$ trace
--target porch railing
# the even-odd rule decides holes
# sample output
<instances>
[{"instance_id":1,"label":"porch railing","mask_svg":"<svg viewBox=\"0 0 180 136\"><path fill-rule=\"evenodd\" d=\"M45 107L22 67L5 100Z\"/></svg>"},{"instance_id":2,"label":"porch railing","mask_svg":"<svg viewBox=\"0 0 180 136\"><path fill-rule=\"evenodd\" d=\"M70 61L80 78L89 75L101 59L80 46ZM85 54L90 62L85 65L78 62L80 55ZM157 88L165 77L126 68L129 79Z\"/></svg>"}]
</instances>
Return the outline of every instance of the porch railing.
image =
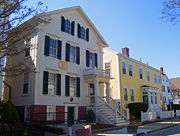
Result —
<instances>
[{"instance_id":1,"label":"porch railing","mask_svg":"<svg viewBox=\"0 0 180 136\"><path fill-rule=\"evenodd\" d=\"M95 75L97 75L105 77L110 77L110 73L108 71L100 69L94 68L88 68L90 69L85 69L84 74L84 76Z\"/></svg>"},{"instance_id":2,"label":"porch railing","mask_svg":"<svg viewBox=\"0 0 180 136\"><path fill-rule=\"evenodd\" d=\"M106 101L108 102L106 103L108 103L117 110L118 114L119 114L124 117L124 119L128 120L129 118L129 110L124 107L118 102L113 99L113 98L105 96L101 97Z\"/></svg>"}]
</instances>

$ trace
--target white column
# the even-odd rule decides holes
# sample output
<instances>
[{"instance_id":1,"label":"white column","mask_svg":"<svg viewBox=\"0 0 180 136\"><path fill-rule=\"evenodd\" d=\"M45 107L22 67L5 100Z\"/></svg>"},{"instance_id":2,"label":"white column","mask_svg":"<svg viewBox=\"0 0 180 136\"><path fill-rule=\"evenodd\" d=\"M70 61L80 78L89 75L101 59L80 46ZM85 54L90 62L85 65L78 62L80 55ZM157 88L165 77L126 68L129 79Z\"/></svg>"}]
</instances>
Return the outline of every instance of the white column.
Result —
<instances>
[{"instance_id":1,"label":"white column","mask_svg":"<svg viewBox=\"0 0 180 136\"><path fill-rule=\"evenodd\" d=\"M150 107L147 109L151 111L151 96L149 90L148 91L148 106Z\"/></svg>"},{"instance_id":2,"label":"white column","mask_svg":"<svg viewBox=\"0 0 180 136\"><path fill-rule=\"evenodd\" d=\"M106 82L106 91L107 101L109 104L110 91L110 83L108 82Z\"/></svg>"},{"instance_id":3,"label":"white column","mask_svg":"<svg viewBox=\"0 0 180 136\"><path fill-rule=\"evenodd\" d=\"M97 99L99 88L97 79L95 77L94 81L94 85L95 97L95 108L96 114L95 112L96 116L96 124L97 122L97 106L98 102Z\"/></svg>"}]
</instances>

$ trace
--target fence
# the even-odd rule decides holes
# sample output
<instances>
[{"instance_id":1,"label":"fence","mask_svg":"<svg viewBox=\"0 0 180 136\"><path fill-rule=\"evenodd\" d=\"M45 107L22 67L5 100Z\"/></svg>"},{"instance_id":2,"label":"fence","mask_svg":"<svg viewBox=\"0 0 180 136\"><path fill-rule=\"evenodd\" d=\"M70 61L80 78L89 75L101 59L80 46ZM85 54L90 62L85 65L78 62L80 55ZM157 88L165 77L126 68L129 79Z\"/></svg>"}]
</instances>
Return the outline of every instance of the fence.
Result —
<instances>
[{"instance_id":1,"label":"fence","mask_svg":"<svg viewBox=\"0 0 180 136\"><path fill-rule=\"evenodd\" d=\"M180 110L176 110L176 116L180 116Z\"/></svg>"},{"instance_id":2,"label":"fence","mask_svg":"<svg viewBox=\"0 0 180 136\"><path fill-rule=\"evenodd\" d=\"M160 117L161 119L165 118L169 118L174 117L174 111L161 111L160 113Z\"/></svg>"},{"instance_id":3,"label":"fence","mask_svg":"<svg viewBox=\"0 0 180 136\"><path fill-rule=\"evenodd\" d=\"M142 122L146 121L153 120L157 119L157 115L156 112L145 112L145 113L141 111L141 120Z\"/></svg>"}]
</instances>

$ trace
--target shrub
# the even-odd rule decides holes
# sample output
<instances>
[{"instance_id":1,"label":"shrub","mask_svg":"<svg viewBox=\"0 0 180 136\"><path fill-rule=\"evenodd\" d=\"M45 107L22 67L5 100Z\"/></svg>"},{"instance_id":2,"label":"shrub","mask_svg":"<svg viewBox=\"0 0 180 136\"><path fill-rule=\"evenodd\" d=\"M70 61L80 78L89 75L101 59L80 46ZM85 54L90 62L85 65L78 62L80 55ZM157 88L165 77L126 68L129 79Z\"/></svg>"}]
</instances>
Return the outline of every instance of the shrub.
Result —
<instances>
[{"instance_id":1,"label":"shrub","mask_svg":"<svg viewBox=\"0 0 180 136\"><path fill-rule=\"evenodd\" d=\"M171 110L180 110L180 104L171 104ZM170 109L170 105L167 105L168 109L169 111Z\"/></svg>"},{"instance_id":2,"label":"shrub","mask_svg":"<svg viewBox=\"0 0 180 136\"><path fill-rule=\"evenodd\" d=\"M86 113L85 118L88 123L93 123L95 119L95 115L93 111L94 110L88 110Z\"/></svg>"},{"instance_id":3,"label":"shrub","mask_svg":"<svg viewBox=\"0 0 180 136\"><path fill-rule=\"evenodd\" d=\"M11 101L6 101L8 102L1 102L0 105L0 123L4 124L15 125L18 123L19 123L20 120L19 119L18 113L15 107L12 103Z\"/></svg>"},{"instance_id":4,"label":"shrub","mask_svg":"<svg viewBox=\"0 0 180 136\"><path fill-rule=\"evenodd\" d=\"M138 102L134 103L129 103L127 106L128 109L129 107L130 114L134 116L136 120L137 119L140 119L141 117L141 111L146 112L148 109L148 104L141 102Z\"/></svg>"}]
</instances>

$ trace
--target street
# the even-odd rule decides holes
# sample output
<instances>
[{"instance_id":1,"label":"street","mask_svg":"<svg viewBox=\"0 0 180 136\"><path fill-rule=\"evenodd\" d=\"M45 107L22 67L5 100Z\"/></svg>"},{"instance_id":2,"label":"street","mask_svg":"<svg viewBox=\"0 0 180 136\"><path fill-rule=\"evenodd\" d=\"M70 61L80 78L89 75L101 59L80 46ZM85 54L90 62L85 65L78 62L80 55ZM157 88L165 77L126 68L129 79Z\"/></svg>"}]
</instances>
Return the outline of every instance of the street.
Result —
<instances>
[{"instance_id":1,"label":"street","mask_svg":"<svg viewBox=\"0 0 180 136\"><path fill-rule=\"evenodd\" d=\"M180 136L180 125L179 125L166 129L164 129L160 131L145 135L143 136Z\"/></svg>"}]
</instances>

